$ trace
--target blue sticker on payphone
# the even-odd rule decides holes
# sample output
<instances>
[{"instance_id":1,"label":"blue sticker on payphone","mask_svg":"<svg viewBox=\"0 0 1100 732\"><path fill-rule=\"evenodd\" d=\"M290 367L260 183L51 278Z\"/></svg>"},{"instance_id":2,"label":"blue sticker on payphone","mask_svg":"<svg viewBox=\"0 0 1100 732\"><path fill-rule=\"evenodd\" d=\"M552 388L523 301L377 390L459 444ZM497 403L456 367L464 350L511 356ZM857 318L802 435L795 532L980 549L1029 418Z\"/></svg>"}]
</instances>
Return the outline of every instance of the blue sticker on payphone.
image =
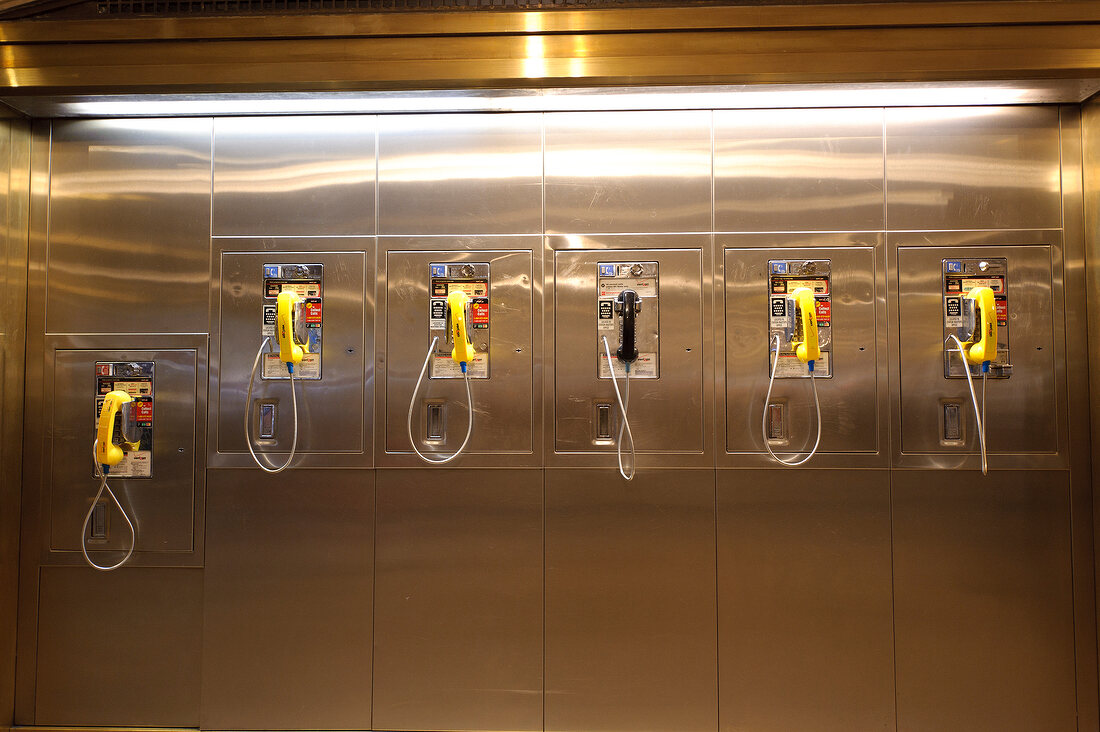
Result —
<instances>
[{"instance_id":1,"label":"blue sticker on payphone","mask_svg":"<svg viewBox=\"0 0 1100 732\"><path fill-rule=\"evenodd\" d=\"M442 264L430 264L430 277L446 277L446 265Z\"/></svg>"},{"instance_id":2,"label":"blue sticker on payphone","mask_svg":"<svg viewBox=\"0 0 1100 732\"><path fill-rule=\"evenodd\" d=\"M599 276L604 277L611 277L615 276L615 264L599 264Z\"/></svg>"},{"instance_id":3,"label":"blue sticker on payphone","mask_svg":"<svg viewBox=\"0 0 1100 732\"><path fill-rule=\"evenodd\" d=\"M962 262L960 261L946 261L945 264L946 271L950 273L960 273L963 271Z\"/></svg>"}]
</instances>

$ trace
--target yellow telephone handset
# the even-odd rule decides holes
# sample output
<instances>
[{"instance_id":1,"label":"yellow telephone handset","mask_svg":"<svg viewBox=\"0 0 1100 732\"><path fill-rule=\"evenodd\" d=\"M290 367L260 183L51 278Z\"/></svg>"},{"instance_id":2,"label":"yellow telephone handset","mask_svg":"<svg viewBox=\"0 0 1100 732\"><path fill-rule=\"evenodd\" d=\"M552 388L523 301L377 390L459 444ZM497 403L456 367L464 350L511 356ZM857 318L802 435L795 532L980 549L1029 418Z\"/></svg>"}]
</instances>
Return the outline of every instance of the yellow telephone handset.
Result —
<instances>
[{"instance_id":1,"label":"yellow telephone handset","mask_svg":"<svg viewBox=\"0 0 1100 732\"><path fill-rule=\"evenodd\" d=\"M982 286L974 288L964 295L965 299L976 301L978 313L978 322L976 330L977 342L970 341L966 350L967 361L971 364L979 364L995 360L997 354L998 330L995 295L991 288Z\"/></svg>"},{"instance_id":2,"label":"yellow telephone handset","mask_svg":"<svg viewBox=\"0 0 1100 732\"><path fill-rule=\"evenodd\" d=\"M816 313L816 303L813 292L807 288L798 288L792 294L795 299L801 315L801 340L797 336L792 342L799 360L804 363L818 360L821 354L819 345L818 328Z\"/></svg>"},{"instance_id":3,"label":"yellow telephone handset","mask_svg":"<svg viewBox=\"0 0 1100 732\"><path fill-rule=\"evenodd\" d=\"M448 298L451 320L452 338L454 345L452 352L452 358L456 363L467 364L473 361L475 353L467 333L466 319L466 307L469 301L469 297L463 291L455 290L449 293Z\"/></svg>"},{"instance_id":4,"label":"yellow telephone handset","mask_svg":"<svg viewBox=\"0 0 1100 732\"><path fill-rule=\"evenodd\" d=\"M288 364L300 364L307 349L294 341L293 311L300 298L291 290L284 290L277 296L277 325L276 332L279 349L279 359Z\"/></svg>"},{"instance_id":5,"label":"yellow telephone handset","mask_svg":"<svg viewBox=\"0 0 1100 732\"><path fill-rule=\"evenodd\" d=\"M102 465L111 466L118 464L124 458L124 451L113 442L115 418L122 405L132 401L131 396L124 391L111 391L105 397L99 416L97 428L97 439L95 447L96 461Z\"/></svg>"}]
</instances>

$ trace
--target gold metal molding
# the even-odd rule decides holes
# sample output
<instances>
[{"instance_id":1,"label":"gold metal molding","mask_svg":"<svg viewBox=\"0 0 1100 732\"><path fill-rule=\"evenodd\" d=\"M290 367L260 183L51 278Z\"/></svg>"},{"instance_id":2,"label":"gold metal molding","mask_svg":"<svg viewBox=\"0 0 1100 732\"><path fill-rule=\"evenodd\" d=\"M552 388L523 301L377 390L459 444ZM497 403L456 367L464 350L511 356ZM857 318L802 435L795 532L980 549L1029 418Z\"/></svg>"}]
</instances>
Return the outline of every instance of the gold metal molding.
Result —
<instances>
[{"instance_id":1,"label":"gold metal molding","mask_svg":"<svg viewBox=\"0 0 1100 732\"><path fill-rule=\"evenodd\" d=\"M22 21L0 23L0 82L13 94L74 94L139 92L341 90L579 86L623 84L725 84L1086 78L1100 72L1100 4L1085 0L1001 2L882 3L814 6L760 6L516 12L415 12L339 15L67 21Z\"/></svg>"},{"instance_id":2,"label":"gold metal molding","mask_svg":"<svg viewBox=\"0 0 1100 732\"><path fill-rule=\"evenodd\" d=\"M9 94L71 94L142 92L344 90L632 85L994 80L1040 78L1091 78L1100 74L1100 33L1094 23L1069 24L765 30L696 30L467 35L271 38L244 40L181 40L63 43L0 43L0 69ZM256 24L257 19L235 18L236 25Z\"/></svg>"},{"instance_id":3,"label":"gold metal molding","mask_svg":"<svg viewBox=\"0 0 1100 732\"><path fill-rule=\"evenodd\" d=\"M827 5L725 6L588 10L403 12L231 17L132 18L99 20L17 21L0 22L0 43L102 42L106 41L349 37L585 33L635 33L651 31L719 31L738 30L1038 25L1092 23L1100 22L1100 5L1092 0L992 0L961 2L950 0L938 2L888 2Z\"/></svg>"}]
</instances>

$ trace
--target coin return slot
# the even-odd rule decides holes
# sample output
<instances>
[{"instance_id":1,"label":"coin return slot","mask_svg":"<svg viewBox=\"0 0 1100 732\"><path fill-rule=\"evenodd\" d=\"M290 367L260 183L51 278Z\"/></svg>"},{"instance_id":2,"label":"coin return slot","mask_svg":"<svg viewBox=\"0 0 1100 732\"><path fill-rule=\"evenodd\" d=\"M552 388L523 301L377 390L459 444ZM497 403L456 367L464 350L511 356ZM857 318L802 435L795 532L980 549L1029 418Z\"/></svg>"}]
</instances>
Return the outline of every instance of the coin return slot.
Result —
<instances>
[{"instance_id":1,"label":"coin return slot","mask_svg":"<svg viewBox=\"0 0 1100 732\"><path fill-rule=\"evenodd\" d=\"M962 441L962 424L961 405L957 403L949 403L943 403L943 440L946 442L956 443Z\"/></svg>"},{"instance_id":2,"label":"coin return slot","mask_svg":"<svg viewBox=\"0 0 1100 732\"><path fill-rule=\"evenodd\" d=\"M104 541L107 539L107 507L106 503L101 502L94 507L89 525L89 539Z\"/></svg>"},{"instance_id":3,"label":"coin return slot","mask_svg":"<svg viewBox=\"0 0 1100 732\"><path fill-rule=\"evenodd\" d=\"M611 404L601 403L596 405L596 438L599 440L607 440L612 438L611 413Z\"/></svg>"},{"instance_id":4,"label":"coin return slot","mask_svg":"<svg viewBox=\"0 0 1100 732\"><path fill-rule=\"evenodd\" d=\"M444 405L441 403L428 403L426 411L426 440L441 441L444 437Z\"/></svg>"},{"instance_id":5,"label":"coin return slot","mask_svg":"<svg viewBox=\"0 0 1100 732\"><path fill-rule=\"evenodd\" d=\"M786 411L783 404L779 403L773 403L768 405L767 410L768 417L767 418L768 436L769 440L784 440L786 437Z\"/></svg>"},{"instance_id":6,"label":"coin return slot","mask_svg":"<svg viewBox=\"0 0 1100 732\"><path fill-rule=\"evenodd\" d=\"M259 420L258 435L259 439L274 439L276 431L276 404L268 402L259 404Z\"/></svg>"}]
</instances>

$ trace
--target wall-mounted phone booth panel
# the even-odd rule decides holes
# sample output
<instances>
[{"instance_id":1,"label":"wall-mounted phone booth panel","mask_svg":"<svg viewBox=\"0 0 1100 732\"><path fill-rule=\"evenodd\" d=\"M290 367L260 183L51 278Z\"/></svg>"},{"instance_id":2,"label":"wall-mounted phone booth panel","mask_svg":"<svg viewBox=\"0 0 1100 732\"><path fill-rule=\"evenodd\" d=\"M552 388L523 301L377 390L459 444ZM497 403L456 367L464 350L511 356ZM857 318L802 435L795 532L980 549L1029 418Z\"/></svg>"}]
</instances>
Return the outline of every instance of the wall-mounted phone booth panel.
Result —
<instances>
[{"instance_id":1,"label":"wall-mounted phone booth panel","mask_svg":"<svg viewBox=\"0 0 1100 732\"><path fill-rule=\"evenodd\" d=\"M636 292L640 305L634 319L634 340L638 356L630 373L627 412L638 452L704 454L707 450L704 403L707 397L704 343L709 341L704 331L705 291L704 264L709 248L692 249L563 249L554 252L554 448L557 453L586 453L615 452L621 414L608 366L608 350L623 398L628 387L624 365L617 357L624 331L623 315L615 299L624 289ZM655 247L663 238L653 237Z\"/></svg>"},{"instance_id":2,"label":"wall-mounted phone booth panel","mask_svg":"<svg viewBox=\"0 0 1100 732\"><path fill-rule=\"evenodd\" d=\"M466 434L468 414L466 392L460 367L451 357L454 346L448 295L459 290L467 295L466 327L474 358L468 365L475 422L466 454L493 454L520 464L530 464L534 449L535 406L533 316L535 299L541 294L534 282L534 253L537 240L529 240L531 249L409 249L423 240L382 240L385 250L385 341L378 346L385 360L385 454L411 453L408 422L410 401L431 342L436 341L412 406L412 432L421 453L449 455L459 448ZM481 246L506 243L481 240Z\"/></svg>"},{"instance_id":3,"label":"wall-mounted phone booth panel","mask_svg":"<svg viewBox=\"0 0 1100 732\"><path fill-rule=\"evenodd\" d=\"M801 287L814 292L821 355L814 370L821 404L822 436L819 453L878 453L881 412L878 342L876 272L881 271L881 244L844 246L727 247L723 251L724 276L725 444L726 453L763 452L762 410L772 368L777 373L769 402L768 436L773 449L782 453L810 450L816 434L816 415L807 366L798 360L781 325L795 320L786 298ZM758 242L756 235L719 240L724 244ZM777 336L780 342L778 365L774 353Z\"/></svg>"},{"instance_id":4,"label":"wall-mounted phone booth panel","mask_svg":"<svg viewBox=\"0 0 1100 732\"><path fill-rule=\"evenodd\" d=\"M958 331L960 296L973 287L990 286L996 291L1001 347L985 383L986 442L989 454L1056 454L1060 449L1064 407L1058 396L1059 375L1056 368L1062 347L1056 318L1061 318L1061 306L1056 304L1055 287L1060 300L1060 242L1019 245L992 243L968 247L960 234L960 245L920 246L901 245L896 247L900 384L901 452L906 453L973 453L979 450L972 398L955 344L947 338ZM983 405L981 370L974 366L972 376L979 405ZM1016 237L1006 236L1001 239L1009 243Z\"/></svg>"},{"instance_id":5,"label":"wall-mounted phone booth panel","mask_svg":"<svg viewBox=\"0 0 1100 732\"><path fill-rule=\"evenodd\" d=\"M196 451L203 447L197 428L199 391L204 388L202 367L205 353L197 347L143 349L123 348L83 348L68 337L47 337L45 425L49 436L43 462L49 491L49 551L75 554L67 556L78 562L83 523L97 489L92 450L96 435L95 425L105 393L115 390L128 392L134 400L126 411L131 415L131 426L115 428L117 437L125 430L137 447L108 473L109 483L136 526L136 548L131 564L140 564L155 553L189 553L195 551L197 486ZM125 551L132 541L123 516L105 494L91 517L85 539L89 553Z\"/></svg>"},{"instance_id":6,"label":"wall-mounted phone booth panel","mask_svg":"<svg viewBox=\"0 0 1100 732\"><path fill-rule=\"evenodd\" d=\"M249 381L258 350L266 337L271 339L253 378L252 403L248 406L251 440L259 456L278 466L285 458L294 439L294 397L297 401L297 465L330 466L369 465L371 452L369 408L372 391L372 356L367 326L372 316L373 239L215 239L215 302L212 306L211 426L214 431L209 458L212 466L253 465L245 443L244 422ZM297 371L294 396L285 366L278 358L275 334L276 296L285 289L296 293L301 301L295 321L295 341L303 343L306 351Z\"/></svg>"}]
</instances>

